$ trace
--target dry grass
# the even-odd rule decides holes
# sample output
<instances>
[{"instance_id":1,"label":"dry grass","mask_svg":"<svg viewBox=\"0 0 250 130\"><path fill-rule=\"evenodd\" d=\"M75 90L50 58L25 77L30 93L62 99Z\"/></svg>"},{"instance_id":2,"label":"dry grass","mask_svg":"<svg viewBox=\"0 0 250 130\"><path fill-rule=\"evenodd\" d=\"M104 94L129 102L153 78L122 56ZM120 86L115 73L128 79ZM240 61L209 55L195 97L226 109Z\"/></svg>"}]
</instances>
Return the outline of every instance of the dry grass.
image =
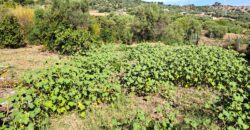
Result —
<instances>
[{"instance_id":1,"label":"dry grass","mask_svg":"<svg viewBox=\"0 0 250 130\"><path fill-rule=\"evenodd\" d=\"M237 34L231 33L226 33L222 39L219 39L209 38L205 36L206 31L203 30L202 35L199 42L199 46L200 45L217 46L226 48L230 46L235 46L236 41L235 44L233 41L237 39L237 38L244 39L250 39L250 35ZM239 52L246 52L247 49L249 45L247 44L240 44L239 48L235 50L237 50ZM229 38L232 41L230 42L229 43Z\"/></svg>"},{"instance_id":2,"label":"dry grass","mask_svg":"<svg viewBox=\"0 0 250 130\"><path fill-rule=\"evenodd\" d=\"M250 35L238 34L230 33L226 33L228 34L225 34L223 38L224 40L231 39L235 39L239 38L244 39L250 39Z\"/></svg>"},{"instance_id":3,"label":"dry grass","mask_svg":"<svg viewBox=\"0 0 250 130\"><path fill-rule=\"evenodd\" d=\"M197 119L209 118L213 121L213 117L207 116L211 113L206 113L206 111L202 111L204 106L207 101L215 100L216 96L216 92L213 91L206 88L198 90L197 88L183 88L181 87L176 89L168 98L163 98L157 94L145 97L138 97L133 94L127 95L122 95L121 97L115 105L115 107L111 105L104 104L97 106L93 109L86 112L86 119L81 119L76 112L67 114L68 115L60 116L56 117L51 120L51 130L100 130L104 127L109 129L113 129L113 125L112 123L113 119L119 120L130 119L134 118L138 110L144 111L146 113L156 120L161 119L161 114L156 112L158 106L169 106L168 108L169 112L174 112L178 111L179 113L176 119L176 123L182 124L185 118L189 118L191 117Z\"/></svg>"},{"instance_id":4,"label":"dry grass","mask_svg":"<svg viewBox=\"0 0 250 130\"><path fill-rule=\"evenodd\" d=\"M15 18L16 16L18 20L20 24L20 25L24 26L28 26L28 25L33 23L34 21L34 10L31 8L22 6L18 5L20 6L16 6L15 8L11 8L9 9L11 14L15 16Z\"/></svg>"},{"instance_id":5,"label":"dry grass","mask_svg":"<svg viewBox=\"0 0 250 130\"><path fill-rule=\"evenodd\" d=\"M24 35L25 40L27 40L28 34L28 30L34 23L34 9L30 8L30 7L18 5L19 6L13 7L15 8L10 8L8 9L10 14L16 17L21 27L21 30Z\"/></svg>"},{"instance_id":6,"label":"dry grass","mask_svg":"<svg viewBox=\"0 0 250 130\"><path fill-rule=\"evenodd\" d=\"M49 129L54 130L82 130L83 128L83 120L79 117L79 113L78 115L75 111L75 113L72 113L65 115L64 116L51 119L51 128Z\"/></svg>"},{"instance_id":7,"label":"dry grass","mask_svg":"<svg viewBox=\"0 0 250 130\"><path fill-rule=\"evenodd\" d=\"M107 12L101 13L96 10L90 10L89 13L90 15L95 16L107 16L111 13L105 13Z\"/></svg>"},{"instance_id":8,"label":"dry grass","mask_svg":"<svg viewBox=\"0 0 250 130\"><path fill-rule=\"evenodd\" d=\"M44 63L47 61L50 63L52 63L62 58L62 57L56 54L47 52L42 52L42 46L29 46L25 48L13 49L0 49L0 65L5 66L11 66L10 73L7 73L7 76L10 76L10 74L14 74L15 77L19 77L20 76L25 72L29 70L33 70L45 67L49 65Z\"/></svg>"},{"instance_id":9,"label":"dry grass","mask_svg":"<svg viewBox=\"0 0 250 130\"><path fill-rule=\"evenodd\" d=\"M100 130L102 126L112 127L112 119L116 118L117 119L123 119L132 118L136 113L136 111L137 105L135 104L136 98L132 95L127 95L129 96L122 96L120 100L116 103L116 107L111 106L113 105L102 104L98 106L93 106L94 111L88 110L86 113L86 119L81 119L78 115L80 114L73 113L66 115L57 117L52 119L51 122L51 130ZM134 99L135 99L135 100L131 100Z\"/></svg>"}]
</instances>

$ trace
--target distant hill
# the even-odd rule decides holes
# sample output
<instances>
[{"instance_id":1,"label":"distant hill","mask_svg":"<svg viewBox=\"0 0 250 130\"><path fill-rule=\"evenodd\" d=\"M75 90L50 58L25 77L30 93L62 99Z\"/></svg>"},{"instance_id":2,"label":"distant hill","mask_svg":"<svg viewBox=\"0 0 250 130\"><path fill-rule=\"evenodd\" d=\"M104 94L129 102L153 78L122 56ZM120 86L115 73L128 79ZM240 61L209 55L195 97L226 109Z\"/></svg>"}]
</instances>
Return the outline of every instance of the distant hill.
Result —
<instances>
[{"instance_id":1,"label":"distant hill","mask_svg":"<svg viewBox=\"0 0 250 130\"><path fill-rule=\"evenodd\" d=\"M236 6L226 5L223 5L219 6L211 6L216 9L223 10L230 12L237 12L246 13L250 13L250 6Z\"/></svg>"},{"instance_id":2,"label":"distant hill","mask_svg":"<svg viewBox=\"0 0 250 130\"><path fill-rule=\"evenodd\" d=\"M91 9L95 9L100 11L101 12L109 12L113 10L122 9L126 9L135 7L141 4L145 3L147 3L140 0L89 0L89 4Z\"/></svg>"}]
</instances>

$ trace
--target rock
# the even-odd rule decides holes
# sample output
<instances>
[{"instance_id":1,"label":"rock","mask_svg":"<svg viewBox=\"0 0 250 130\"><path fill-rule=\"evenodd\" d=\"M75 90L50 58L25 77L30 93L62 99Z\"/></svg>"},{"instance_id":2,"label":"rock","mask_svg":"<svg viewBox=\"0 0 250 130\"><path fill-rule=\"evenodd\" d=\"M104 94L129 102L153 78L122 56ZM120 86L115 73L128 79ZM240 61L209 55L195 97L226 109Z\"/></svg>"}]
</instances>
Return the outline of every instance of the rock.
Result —
<instances>
[{"instance_id":1,"label":"rock","mask_svg":"<svg viewBox=\"0 0 250 130\"><path fill-rule=\"evenodd\" d=\"M6 99L7 98L14 95L15 94L15 90L11 88L0 88L0 98ZM7 101L3 102L1 102L0 105L0 112L6 112L11 110L12 106L10 104L9 105Z\"/></svg>"}]
</instances>

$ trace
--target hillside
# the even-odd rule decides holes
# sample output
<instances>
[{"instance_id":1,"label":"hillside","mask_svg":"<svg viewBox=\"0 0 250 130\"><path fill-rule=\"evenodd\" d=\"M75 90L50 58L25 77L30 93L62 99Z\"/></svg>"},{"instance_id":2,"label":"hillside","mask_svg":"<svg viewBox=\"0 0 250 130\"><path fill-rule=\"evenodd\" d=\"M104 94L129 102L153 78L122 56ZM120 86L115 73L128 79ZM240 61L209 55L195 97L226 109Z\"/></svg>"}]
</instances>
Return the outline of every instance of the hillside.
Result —
<instances>
[{"instance_id":1,"label":"hillside","mask_svg":"<svg viewBox=\"0 0 250 130\"><path fill-rule=\"evenodd\" d=\"M91 9L96 9L102 12L102 11L104 12L108 12L113 10L122 9L126 9L135 7L142 4L143 3L144 3L143 1L139 0L89 0L89 4Z\"/></svg>"}]
</instances>

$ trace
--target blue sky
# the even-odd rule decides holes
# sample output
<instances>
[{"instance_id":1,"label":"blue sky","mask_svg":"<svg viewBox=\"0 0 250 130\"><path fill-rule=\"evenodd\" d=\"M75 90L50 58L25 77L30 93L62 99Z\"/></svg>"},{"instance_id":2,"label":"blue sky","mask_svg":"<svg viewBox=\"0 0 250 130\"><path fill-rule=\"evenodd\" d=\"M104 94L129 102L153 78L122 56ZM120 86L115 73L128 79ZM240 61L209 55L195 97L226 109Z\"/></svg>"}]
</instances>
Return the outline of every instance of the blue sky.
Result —
<instances>
[{"instance_id":1,"label":"blue sky","mask_svg":"<svg viewBox=\"0 0 250 130\"><path fill-rule=\"evenodd\" d=\"M153 2L151 1L158 2L164 2L165 4L169 4L184 5L188 4L203 5L210 5L217 1L218 2L220 2L227 5L239 5L250 6L250 0L143 0L145 1L149 1Z\"/></svg>"}]
</instances>

